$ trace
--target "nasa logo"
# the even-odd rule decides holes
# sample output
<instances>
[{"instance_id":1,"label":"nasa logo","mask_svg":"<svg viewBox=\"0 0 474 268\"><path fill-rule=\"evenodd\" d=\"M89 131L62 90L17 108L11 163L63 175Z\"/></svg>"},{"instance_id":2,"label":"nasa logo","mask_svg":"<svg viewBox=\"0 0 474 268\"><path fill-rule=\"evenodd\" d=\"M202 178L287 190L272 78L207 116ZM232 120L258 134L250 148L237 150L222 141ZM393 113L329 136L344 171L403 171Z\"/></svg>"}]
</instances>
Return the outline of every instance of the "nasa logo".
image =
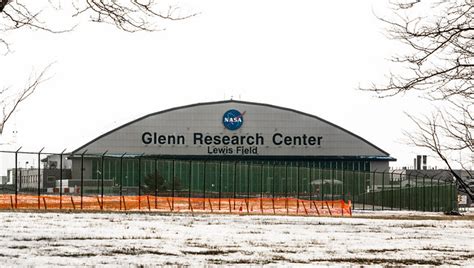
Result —
<instances>
[{"instance_id":1,"label":"nasa logo","mask_svg":"<svg viewBox=\"0 0 474 268\"><path fill-rule=\"evenodd\" d=\"M244 121L243 116L246 112L241 113L235 109L231 109L224 113L223 118L223 124L227 129L231 130L235 130L239 129L242 125Z\"/></svg>"}]
</instances>

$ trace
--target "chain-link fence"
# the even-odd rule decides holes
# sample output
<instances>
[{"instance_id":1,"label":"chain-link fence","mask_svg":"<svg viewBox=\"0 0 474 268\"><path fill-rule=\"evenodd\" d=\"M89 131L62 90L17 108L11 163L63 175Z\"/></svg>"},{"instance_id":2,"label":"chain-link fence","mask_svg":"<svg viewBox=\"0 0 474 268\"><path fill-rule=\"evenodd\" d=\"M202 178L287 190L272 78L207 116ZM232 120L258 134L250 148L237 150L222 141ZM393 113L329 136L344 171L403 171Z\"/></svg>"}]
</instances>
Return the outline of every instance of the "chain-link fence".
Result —
<instances>
[{"instance_id":1,"label":"chain-link fence","mask_svg":"<svg viewBox=\"0 0 474 268\"><path fill-rule=\"evenodd\" d=\"M0 172L3 176L0 193L13 196L6 199L7 205L11 203L17 207L18 195L36 196L38 208L47 207L47 198L57 196L62 210L63 197L71 197L68 205L83 209L85 200L98 200L99 208L103 209L104 201L109 197L115 198L121 209L127 205L127 201L121 197L137 197L139 209L144 201L143 209L154 208L146 202L156 202L162 198L165 205L167 200L188 199L188 210L192 200L200 200L203 208L217 200L219 204L238 199L244 209L250 208L245 200L297 200L292 203L298 211L301 206L308 206L307 211L315 206L332 208L341 201L346 204L350 200L354 209L387 210L449 211L457 207L457 192L455 183L450 177L413 175L402 171L370 171L368 165L354 162L334 161L335 165L320 161L270 161L254 160L250 161L217 159L171 159L160 156L129 154L112 155L107 153L99 154L79 154L73 155L65 153L17 152L1 152L2 164ZM263 211L263 206L256 204L254 209ZM271 210L272 205L268 202L265 206Z\"/></svg>"}]
</instances>

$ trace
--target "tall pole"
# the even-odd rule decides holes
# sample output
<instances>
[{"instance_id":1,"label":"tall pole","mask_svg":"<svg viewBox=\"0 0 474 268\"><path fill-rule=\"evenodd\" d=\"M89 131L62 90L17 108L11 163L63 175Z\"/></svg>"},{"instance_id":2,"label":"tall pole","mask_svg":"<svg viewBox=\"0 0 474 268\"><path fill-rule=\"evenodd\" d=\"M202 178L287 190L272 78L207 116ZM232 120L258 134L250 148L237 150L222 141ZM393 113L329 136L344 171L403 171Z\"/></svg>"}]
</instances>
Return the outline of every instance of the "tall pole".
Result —
<instances>
[{"instance_id":1,"label":"tall pole","mask_svg":"<svg viewBox=\"0 0 474 268\"><path fill-rule=\"evenodd\" d=\"M17 208L18 185L18 153L22 147L20 147L15 153L15 208Z\"/></svg>"},{"instance_id":2,"label":"tall pole","mask_svg":"<svg viewBox=\"0 0 474 268\"><path fill-rule=\"evenodd\" d=\"M175 189L175 160L172 160L172 212L174 209L174 205Z\"/></svg>"},{"instance_id":3,"label":"tall pole","mask_svg":"<svg viewBox=\"0 0 474 268\"><path fill-rule=\"evenodd\" d=\"M408 210L411 210L411 190L413 187L411 183L411 179L409 178L412 177L408 174L407 174L408 188ZM400 183L400 192L401 190L401 181ZM400 181L401 179L401 174L400 176ZM401 193L400 196L401 198Z\"/></svg>"},{"instance_id":4,"label":"tall pole","mask_svg":"<svg viewBox=\"0 0 474 268\"><path fill-rule=\"evenodd\" d=\"M342 169L342 196L344 201L346 201L345 194L345 180L346 182L345 173L344 164L343 162Z\"/></svg>"},{"instance_id":5,"label":"tall pole","mask_svg":"<svg viewBox=\"0 0 474 268\"><path fill-rule=\"evenodd\" d=\"M426 175L423 175L423 182L422 180L423 184L422 197L422 207L423 205L422 211L425 212L426 210L426 204L425 200L426 200L425 192L426 186L425 181Z\"/></svg>"},{"instance_id":6,"label":"tall pole","mask_svg":"<svg viewBox=\"0 0 474 268\"><path fill-rule=\"evenodd\" d=\"M394 206L394 195L393 180L393 174L395 171L396 170L392 170L390 177L391 187L391 210L393 210Z\"/></svg>"},{"instance_id":7,"label":"tall pole","mask_svg":"<svg viewBox=\"0 0 474 268\"><path fill-rule=\"evenodd\" d=\"M83 197L84 179L84 156L87 151L86 149L81 155L81 171L80 176L81 184L80 188L81 202L81 211L83 208Z\"/></svg>"},{"instance_id":8,"label":"tall pole","mask_svg":"<svg viewBox=\"0 0 474 268\"><path fill-rule=\"evenodd\" d=\"M19 181L19 189L21 190L23 188L22 185L22 180L23 182L22 178L23 178L22 172L22 168L20 166L19 172L19 176L20 180Z\"/></svg>"},{"instance_id":9,"label":"tall pole","mask_svg":"<svg viewBox=\"0 0 474 268\"><path fill-rule=\"evenodd\" d=\"M399 180L399 209L402 210L402 173L400 173ZM409 198L408 196L409 206L410 206L411 199L410 192L409 193ZM409 189L410 190L411 188L411 184ZM408 179L410 178L408 175Z\"/></svg>"},{"instance_id":10,"label":"tall pole","mask_svg":"<svg viewBox=\"0 0 474 268\"><path fill-rule=\"evenodd\" d=\"M385 184L384 182L385 178L385 174L386 170L382 172L382 185L381 200L382 198L381 202L382 208L380 209L384 210L384 200L385 202L384 198L385 196L384 194L385 188Z\"/></svg>"},{"instance_id":11,"label":"tall pole","mask_svg":"<svg viewBox=\"0 0 474 268\"><path fill-rule=\"evenodd\" d=\"M288 165L285 161L285 197L287 201L288 198Z\"/></svg>"},{"instance_id":12,"label":"tall pole","mask_svg":"<svg viewBox=\"0 0 474 268\"><path fill-rule=\"evenodd\" d=\"M142 154L138 156L138 199L139 211L141 208L141 159L144 154Z\"/></svg>"},{"instance_id":13,"label":"tall pole","mask_svg":"<svg viewBox=\"0 0 474 268\"><path fill-rule=\"evenodd\" d=\"M154 183L155 187L154 191L155 203L155 209L157 208L157 204L158 188L158 161L155 157L154 162Z\"/></svg>"},{"instance_id":14,"label":"tall pole","mask_svg":"<svg viewBox=\"0 0 474 268\"><path fill-rule=\"evenodd\" d=\"M38 187L37 191L38 201L38 210L40 209L40 205L41 199L40 200L41 190L41 152L43 151L44 147L38 152L38 174L37 179L38 177Z\"/></svg>"},{"instance_id":15,"label":"tall pole","mask_svg":"<svg viewBox=\"0 0 474 268\"><path fill-rule=\"evenodd\" d=\"M324 201L324 179L322 175L324 175L323 171L322 170L321 163L319 160L318 165L318 173L320 181L320 185L319 192L320 190L321 201Z\"/></svg>"},{"instance_id":16,"label":"tall pole","mask_svg":"<svg viewBox=\"0 0 474 268\"><path fill-rule=\"evenodd\" d=\"M308 162L309 174L308 185L310 205L310 209L312 206L312 184L311 186L312 174L314 165L314 161L313 164L313 168Z\"/></svg>"},{"instance_id":17,"label":"tall pole","mask_svg":"<svg viewBox=\"0 0 474 268\"><path fill-rule=\"evenodd\" d=\"M62 195L63 189L62 190L63 173L63 166L62 164L63 154L66 150L65 148L60 154L60 185L59 189L60 197L60 209L62 209Z\"/></svg>"},{"instance_id":18,"label":"tall pole","mask_svg":"<svg viewBox=\"0 0 474 268\"><path fill-rule=\"evenodd\" d=\"M351 186L352 184L352 196L351 194L352 202L352 207L354 210L355 204L355 200L356 192L358 195L359 191L356 191L356 187L359 186L360 182L361 181L357 180L357 185L355 182L355 162L353 162L352 169Z\"/></svg>"},{"instance_id":19,"label":"tall pole","mask_svg":"<svg viewBox=\"0 0 474 268\"><path fill-rule=\"evenodd\" d=\"M106 150L102 155L101 158L101 209L103 209L103 204L104 204L103 200L104 192L104 173L105 173L104 169L105 156L107 152Z\"/></svg>"},{"instance_id":20,"label":"tall pole","mask_svg":"<svg viewBox=\"0 0 474 268\"><path fill-rule=\"evenodd\" d=\"M272 168L272 198L275 198L275 163L273 163Z\"/></svg>"},{"instance_id":21,"label":"tall pole","mask_svg":"<svg viewBox=\"0 0 474 268\"><path fill-rule=\"evenodd\" d=\"M356 192L355 187L356 189L355 176L355 163L353 160L352 165L352 170L351 183L352 195L350 197L352 200L352 209L356 208L355 207L355 196Z\"/></svg>"},{"instance_id":22,"label":"tall pole","mask_svg":"<svg viewBox=\"0 0 474 268\"><path fill-rule=\"evenodd\" d=\"M126 153L123 153L120 158L120 171L119 173L120 179L119 196L120 210L122 209L122 205L123 187L123 158L125 157Z\"/></svg>"},{"instance_id":23,"label":"tall pole","mask_svg":"<svg viewBox=\"0 0 474 268\"><path fill-rule=\"evenodd\" d=\"M438 175L437 182L437 210L435 211L439 212L440 210L440 178Z\"/></svg>"},{"instance_id":24,"label":"tall pole","mask_svg":"<svg viewBox=\"0 0 474 268\"><path fill-rule=\"evenodd\" d=\"M189 202L190 202L192 186L192 162L190 159L189 164L189 174L188 181L189 179L188 183L189 187L188 194Z\"/></svg>"},{"instance_id":25,"label":"tall pole","mask_svg":"<svg viewBox=\"0 0 474 268\"><path fill-rule=\"evenodd\" d=\"M372 178L372 208L374 212L375 209L375 178L376 170L374 170Z\"/></svg>"},{"instance_id":26,"label":"tall pole","mask_svg":"<svg viewBox=\"0 0 474 268\"><path fill-rule=\"evenodd\" d=\"M233 209L235 210L236 194L236 174L237 162L235 161L234 160L233 176L233 200L234 198L233 203Z\"/></svg>"},{"instance_id":27,"label":"tall pole","mask_svg":"<svg viewBox=\"0 0 474 268\"><path fill-rule=\"evenodd\" d=\"M222 189L222 161L220 161L219 164L219 210L221 209L221 205Z\"/></svg>"},{"instance_id":28,"label":"tall pole","mask_svg":"<svg viewBox=\"0 0 474 268\"><path fill-rule=\"evenodd\" d=\"M425 181L426 175L423 175L423 194L422 203L423 209L422 207L423 212L426 211L426 197L425 193L426 185Z\"/></svg>"},{"instance_id":29,"label":"tall pole","mask_svg":"<svg viewBox=\"0 0 474 268\"><path fill-rule=\"evenodd\" d=\"M415 210L418 210L418 174L416 174L415 177Z\"/></svg>"},{"instance_id":30,"label":"tall pole","mask_svg":"<svg viewBox=\"0 0 474 268\"><path fill-rule=\"evenodd\" d=\"M205 211L205 204L206 192L206 188L205 190L206 186L206 161L204 161L204 170L203 174L204 172L203 185L203 208Z\"/></svg>"},{"instance_id":31,"label":"tall pole","mask_svg":"<svg viewBox=\"0 0 474 268\"><path fill-rule=\"evenodd\" d=\"M334 181L335 173L337 176L337 161L336 163L336 167L333 167L332 163L334 162L331 162L331 188L330 186L331 192L331 201L334 201Z\"/></svg>"},{"instance_id":32,"label":"tall pole","mask_svg":"<svg viewBox=\"0 0 474 268\"><path fill-rule=\"evenodd\" d=\"M251 198L250 197L250 164L248 161L247 166L247 199Z\"/></svg>"},{"instance_id":33,"label":"tall pole","mask_svg":"<svg viewBox=\"0 0 474 268\"><path fill-rule=\"evenodd\" d=\"M363 183L363 187L362 192L364 193L363 196L363 210L365 210L365 205L367 201L367 182L367 178L366 180L367 173L363 167L363 169L364 173L362 177ZM358 167L359 174L358 179L360 182L360 178L362 174L362 170L359 161L359 169ZM363 166L365 167L365 165Z\"/></svg>"},{"instance_id":34,"label":"tall pole","mask_svg":"<svg viewBox=\"0 0 474 268\"><path fill-rule=\"evenodd\" d=\"M434 212L432 211L434 211L433 202L433 190L434 192L433 183L433 176L431 176L430 179L430 211Z\"/></svg>"},{"instance_id":35,"label":"tall pole","mask_svg":"<svg viewBox=\"0 0 474 268\"><path fill-rule=\"evenodd\" d=\"M288 166L286 162L285 163L285 205L287 213L287 214L289 213L288 202Z\"/></svg>"},{"instance_id":36,"label":"tall pole","mask_svg":"<svg viewBox=\"0 0 474 268\"><path fill-rule=\"evenodd\" d=\"M300 197L300 164L298 163L296 168L297 174L297 188L296 186L297 190L297 198L299 201ZM297 206L299 206L299 202L297 202Z\"/></svg>"},{"instance_id":37,"label":"tall pole","mask_svg":"<svg viewBox=\"0 0 474 268\"><path fill-rule=\"evenodd\" d=\"M233 173L233 192L234 204L234 208L235 210L235 206L236 192L236 167L237 163L235 160L234 164Z\"/></svg>"},{"instance_id":38,"label":"tall pole","mask_svg":"<svg viewBox=\"0 0 474 268\"><path fill-rule=\"evenodd\" d=\"M263 199L263 184L264 168L264 164L262 164L261 167L260 182L260 188L261 192L260 194L260 198Z\"/></svg>"}]
</instances>

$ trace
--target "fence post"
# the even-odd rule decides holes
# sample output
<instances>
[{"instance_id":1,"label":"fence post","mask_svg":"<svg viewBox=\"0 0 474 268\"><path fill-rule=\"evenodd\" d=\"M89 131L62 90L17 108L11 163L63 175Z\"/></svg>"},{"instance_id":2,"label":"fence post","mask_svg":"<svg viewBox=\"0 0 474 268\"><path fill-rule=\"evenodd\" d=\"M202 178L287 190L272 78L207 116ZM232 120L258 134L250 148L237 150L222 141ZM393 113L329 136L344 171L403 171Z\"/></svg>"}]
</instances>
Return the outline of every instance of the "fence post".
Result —
<instances>
[{"instance_id":1,"label":"fence post","mask_svg":"<svg viewBox=\"0 0 474 268\"><path fill-rule=\"evenodd\" d=\"M247 203L250 197L250 162L247 162Z\"/></svg>"},{"instance_id":2,"label":"fence post","mask_svg":"<svg viewBox=\"0 0 474 268\"><path fill-rule=\"evenodd\" d=\"M425 198L426 200L425 196L426 197L425 193L426 185L425 181L426 175L423 175L423 179L422 183L423 181L422 196L422 211L424 212L426 209L426 203Z\"/></svg>"},{"instance_id":3,"label":"fence post","mask_svg":"<svg viewBox=\"0 0 474 268\"><path fill-rule=\"evenodd\" d=\"M310 210L312 207L312 187L311 183L312 177L312 173L313 169L309 163L308 162L309 174L308 184L309 190L309 196L310 206ZM314 163L313 161L313 165L314 167Z\"/></svg>"},{"instance_id":4,"label":"fence post","mask_svg":"<svg viewBox=\"0 0 474 268\"><path fill-rule=\"evenodd\" d=\"M43 151L44 147L38 152L38 187L37 191L38 197L38 210L40 209L40 205L41 201L40 197L41 193L41 152Z\"/></svg>"},{"instance_id":5,"label":"fence post","mask_svg":"<svg viewBox=\"0 0 474 268\"><path fill-rule=\"evenodd\" d=\"M205 190L206 184L206 161L204 161L204 170L203 174L204 172L203 185L203 209L204 211L206 206L205 202L206 194L206 188Z\"/></svg>"},{"instance_id":6,"label":"fence post","mask_svg":"<svg viewBox=\"0 0 474 268\"><path fill-rule=\"evenodd\" d=\"M104 169L105 156L108 151L106 151L102 154L101 159L101 210L103 209L103 205L104 191L104 173L105 173Z\"/></svg>"},{"instance_id":7,"label":"fence post","mask_svg":"<svg viewBox=\"0 0 474 268\"><path fill-rule=\"evenodd\" d=\"M415 177L415 190L416 188L415 194L415 198L416 202L415 205L416 209L414 210L419 210L419 202L418 197L419 199L418 190L418 174L416 174Z\"/></svg>"},{"instance_id":8,"label":"fence post","mask_svg":"<svg viewBox=\"0 0 474 268\"><path fill-rule=\"evenodd\" d=\"M287 211L287 215L289 210L288 205L288 165L286 161L285 164L285 206Z\"/></svg>"},{"instance_id":9,"label":"fence post","mask_svg":"<svg viewBox=\"0 0 474 268\"><path fill-rule=\"evenodd\" d=\"M138 207L140 211L141 209L141 159L144 154L143 152L142 154L138 156Z\"/></svg>"},{"instance_id":10,"label":"fence post","mask_svg":"<svg viewBox=\"0 0 474 268\"><path fill-rule=\"evenodd\" d=\"M367 183L366 177L365 173L364 175L362 179L363 179L363 208L361 209L365 210L365 207L367 195L367 188L366 181ZM360 178L362 174L363 176L362 171L360 165L361 164L359 161L358 166L358 181L360 181ZM366 173L365 171L363 172Z\"/></svg>"},{"instance_id":11,"label":"fence post","mask_svg":"<svg viewBox=\"0 0 474 268\"><path fill-rule=\"evenodd\" d=\"M355 173L355 164L353 161L352 174L351 180L352 190L352 203L351 201L352 208L355 208L355 200L356 192ZM358 179L358 182L357 187L360 183L360 182ZM357 193L357 197L358 195L360 193Z\"/></svg>"},{"instance_id":12,"label":"fence post","mask_svg":"<svg viewBox=\"0 0 474 268\"><path fill-rule=\"evenodd\" d=\"M459 188L458 187L458 181L455 179L454 178L454 183L452 183L449 191L450 200L451 206L450 204L450 209L451 211L456 209L457 207L457 201L455 189Z\"/></svg>"},{"instance_id":13,"label":"fence post","mask_svg":"<svg viewBox=\"0 0 474 268\"><path fill-rule=\"evenodd\" d=\"M440 210L440 202L441 204L440 199L440 179L438 176L437 181L437 210L435 211L439 212Z\"/></svg>"},{"instance_id":14,"label":"fence post","mask_svg":"<svg viewBox=\"0 0 474 268\"><path fill-rule=\"evenodd\" d=\"M260 182L260 189L261 193L260 194L260 198L263 199L263 184L264 168L264 164L261 165Z\"/></svg>"},{"instance_id":15,"label":"fence post","mask_svg":"<svg viewBox=\"0 0 474 268\"><path fill-rule=\"evenodd\" d=\"M155 184L154 195L155 209L157 209L157 205L158 187L158 161L155 157L154 162L154 186Z\"/></svg>"},{"instance_id":16,"label":"fence post","mask_svg":"<svg viewBox=\"0 0 474 268\"><path fill-rule=\"evenodd\" d=\"M418 210L418 174L416 174L415 177L415 210Z\"/></svg>"},{"instance_id":17,"label":"fence post","mask_svg":"<svg viewBox=\"0 0 474 268\"><path fill-rule=\"evenodd\" d=\"M119 196L120 206L120 210L122 210L122 205L123 187L123 158L125 157L126 153L123 153L120 158L120 179Z\"/></svg>"},{"instance_id":18,"label":"fence post","mask_svg":"<svg viewBox=\"0 0 474 268\"><path fill-rule=\"evenodd\" d=\"M71 202L73 206L74 211L76 209L75 204L73 198L73 196L70 196Z\"/></svg>"},{"instance_id":19,"label":"fence post","mask_svg":"<svg viewBox=\"0 0 474 268\"><path fill-rule=\"evenodd\" d=\"M81 175L80 179L81 179L80 193L81 197L81 204L80 206L82 211L83 207L83 197L84 179L84 156L87 151L86 149L81 155Z\"/></svg>"},{"instance_id":20,"label":"fence post","mask_svg":"<svg viewBox=\"0 0 474 268\"><path fill-rule=\"evenodd\" d=\"M60 185L59 189L60 197L60 209L62 209L62 193L63 189L62 188L63 172L63 166L62 164L63 154L66 150L65 148L60 154Z\"/></svg>"},{"instance_id":21,"label":"fence post","mask_svg":"<svg viewBox=\"0 0 474 268\"><path fill-rule=\"evenodd\" d=\"M325 194L324 189L324 179L322 175L321 177L322 172L321 163L320 161L318 164L318 170L320 181L320 186L321 200L324 200L325 199L324 194Z\"/></svg>"},{"instance_id":22,"label":"fence post","mask_svg":"<svg viewBox=\"0 0 474 268\"><path fill-rule=\"evenodd\" d=\"M337 175L337 161L336 163L336 167L333 167L333 162L331 162L331 173L330 171L331 177L331 188L330 186L331 192L331 197L332 205L333 207L334 195L334 178L336 173Z\"/></svg>"},{"instance_id":23,"label":"fence post","mask_svg":"<svg viewBox=\"0 0 474 268\"><path fill-rule=\"evenodd\" d=\"M172 205L172 209L170 210L174 211L174 207L175 191L175 160L172 160L172 199L171 201Z\"/></svg>"},{"instance_id":24,"label":"fence post","mask_svg":"<svg viewBox=\"0 0 474 268\"><path fill-rule=\"evenodd\" d=\"M411 181L411 176L409 174L405 173L407 177L408 185L409 186L408 189L408 205L407 203L408 210L411 210L411 192L413 187Z\"/></svg>"},{"instance_id":25,"label":"fence post","mask_svg":"<svg viewBox=\"0 0 474 268\"><path fill-rule=\"evenodd\" d=\"M345 179L346 181L345 175L344 162L342 165L342 190L341 188L342 192L342 197L345 203L346 194L345 196Z\"/></svg>"},{"instance_id":26,"label":"fence post","mask_svg":"<svg viewBox=\"0 0 474 268\"><path fill-rule=\"evenodd\" d=\"M399 210L402 210L402 173L400 173L399 180ZM411 201L411 199L410 193L409 191L408 197L409 205ZM408 174L406 173L408 177L409 178L410 178ZM411 184L409 189L410 190L411 188Z\"/></svg>"},{"instance_id":27,"label":"fence post","mask_svg":"<svg viewBox=\"0 0 474 268\"><path fill-rule=\"evenodd\" d=\"M15 208L17 208L17 203L18 197L17 199L18 193L18 153L22 147L20 147L15 153Z\"/></svg>"},{"instance_id":28,"label":"fence post","mask_svg":"<svg viewBox=\"0 0 474 268\"><path fill-rule=\"evenodd\" d=\"M385 192L384 194L385 187L385 183L384 182L385 178L385 174L386 170L382 172L382 184L381 201L381 210L384 210Z\"/></svg>"},{"instance_id":29,"label":"fence post","mask_svg":"<svg viewBox=\"0 0 474 268\"><path fill-rule=\"evenodd\" d=\"M296 175L297 181L297 198L299 201L300 197L300 163L298 162L296 167L297 177ZM299 205L298 201L297 204L297 210L299 206Z\"/></svg>"},{"instance_id":30,"label":"fence post","mask_svg":"<svg viewBox=\"0 0 474 268\"><path fill-rule=\"evenodd\" d=\"M394 169L391 173L390 177L391 191L391 210L393 210L394 206L394 190L393 185L394 183L393 178L393 174L395 171Z\"/></svg>"},{"instance_id":31,"label":"fence post","mask_svg":"<svg viewBox=\"0 0 474 268\"><path fill-rule=\"evenodd\" d=\"M192 162L190 159L189 164L189 172L188 176L189 174L188 183L189 187L188 192L188 201L190 205L191 198L191 194L192 180Z\"/></svg>"},{"instance_id":32,"label":"fence post","mask_svg":"<svg viewBox=\"0 0 474 268\"><path fill-rule=\"evenodd\" d=\"M433 202L433 176L431 176L430 179L430 211L432 212L434 211Z\"/></svg>"},{"instance_id":33,"label":"fence post","mask_svg":"<svg viewBox=\"0 0 474 268\"><path fill-rule=\"evenodd\" d=\"M452 189L453 196L454 208L455 211L459 211L459 205L457 201L457 189L459 188L458 184L459 184L458 180L455 180L455 183L453 188Z\"/></svg>"},{"instance_id":34,"label":"fence post","mask_svg":"<svg viewBox=\"0 0 474 268\"><path fill-rule=\"evenodd\" d=\"M373 171L372 180L372 210L375 211L375 174L377 170L375 170Z\"/></svg>"},{"instance_id":35,"label":"fence post","mask_svg":"<svg viewBox=\"0 0 474 268\"><path fill-rule=\"evenodd\" d=\"M300 163L298 162L296 166L296 170L297 174L296 178L297 180L297 188L296 186L297 190L297 215L299 211L299 207L300 191Z\"/></svg>"},{"instance_id":36,"label":"fence post","mask_svg":"<svg viewBox=\"0 0 474 268\"><path fill-rule=\"evenodd\" d=\"M23 182L22 178L23 178L22 172L22 168L20 166L19 172L19 176L20 180L19 181L19 186L20 192L23 187L22 186L22 180Z\"/></svg>"},{"instance_id":37,"label":"fence post","mask_svg":"<svg viewBox=\"0 0 474 268\"><path fill-rule=\"evenodd\" d=\"M218 208L219 212L221 209L221 205L222 189L222 161L220 161L219 164L219 193L218 197L219 199Z\"/></svg>"},{"instance_id":38,"label":"fence post","mask_svg":"<svg viewBox=\"0 0 474 268\"><path fill-rule=\"evenodd\" d=\"M275 163L273 163L272 168L272 200L274 200L275 196Z\"/></svg>"},{"instance_id":39,"label":"fence post","mask_svg":"<svg viewBox=\"0 0 474 268\"><path fill-rule=\"evenodd\" d=\"M233 203L233 209L235 210L236 194L236 168L237 162L235 161L234 160L233 176L233 200L234 198Z\"/></svg>"}]
</instances>

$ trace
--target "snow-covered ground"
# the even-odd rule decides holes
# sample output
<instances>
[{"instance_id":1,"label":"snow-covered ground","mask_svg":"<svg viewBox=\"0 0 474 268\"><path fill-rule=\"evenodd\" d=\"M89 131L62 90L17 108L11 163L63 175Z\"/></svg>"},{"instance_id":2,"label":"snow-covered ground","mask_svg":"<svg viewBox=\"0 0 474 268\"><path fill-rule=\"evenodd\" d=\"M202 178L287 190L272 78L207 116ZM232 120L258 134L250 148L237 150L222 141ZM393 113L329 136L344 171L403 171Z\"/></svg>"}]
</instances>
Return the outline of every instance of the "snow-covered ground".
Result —
<instances>
[{"instance_id":1,"label":"snow-covered ground","mask_svg":"<svg viewBox=\"0 0 474 268\"><path fill-rule=\"evenodd\" d=\"M291 266L298 265L360 265L364 264L391 265L474 265L474 220L463 217L441 218L437 220L404 220L396 219L402 212L382 213L387 219L370 218L375 213L369 214L369 218L334 218L269 216L207 215L172 214L168 215L133 213L22 213L0 212L0 266L22 265L33 265L49 266L56 265L78 266L87 265L133 265L205 265L212 264L233 265L266 264Z\"/></svg>"}]
</instances>

